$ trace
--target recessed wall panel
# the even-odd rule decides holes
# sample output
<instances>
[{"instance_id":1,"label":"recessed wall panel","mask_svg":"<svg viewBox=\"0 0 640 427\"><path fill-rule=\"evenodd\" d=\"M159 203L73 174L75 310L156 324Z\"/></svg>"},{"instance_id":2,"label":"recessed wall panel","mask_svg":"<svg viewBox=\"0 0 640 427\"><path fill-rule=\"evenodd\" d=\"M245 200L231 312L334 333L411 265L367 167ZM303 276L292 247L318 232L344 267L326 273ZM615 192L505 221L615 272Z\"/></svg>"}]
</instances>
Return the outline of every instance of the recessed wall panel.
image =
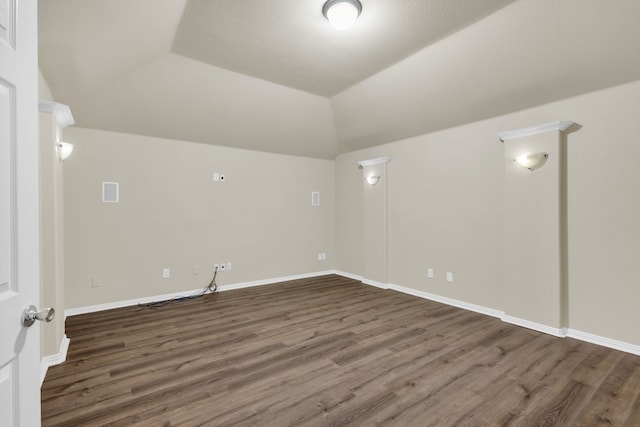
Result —
<instances>
[{"instance_id":1,"label":"recessed wall panel","mask_svg":"<svg viewBox=\"0 0 640 427\"><path fill-rule=\"evenodd\" d=\"M12 289L12 246L15 240L13 234L11 225L14 219L14 202L13 198L14 178L14 163L15 143L13 130L15 124L11 122L15 120L14 97L14 89L0 78L0 299L6 297L5 293Z\"/></svg>"}]
</instances>

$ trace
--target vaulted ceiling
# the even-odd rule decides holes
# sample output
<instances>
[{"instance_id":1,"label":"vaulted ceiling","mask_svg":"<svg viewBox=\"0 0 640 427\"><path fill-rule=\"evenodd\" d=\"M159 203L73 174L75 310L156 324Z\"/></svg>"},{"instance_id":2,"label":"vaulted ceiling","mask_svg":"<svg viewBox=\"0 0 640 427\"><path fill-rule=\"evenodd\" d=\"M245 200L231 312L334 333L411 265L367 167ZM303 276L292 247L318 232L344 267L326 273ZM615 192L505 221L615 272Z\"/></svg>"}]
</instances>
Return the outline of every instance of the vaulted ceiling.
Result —
<instances>
[{"instance_id":1,"label":"vaulted ceiling","mask_svg":"<svg viewBox=\"0 0 640 427\"><path fill-rule=\"evenodd\" d=\"M640 1L631 0L361 0L364 9L355 26L345 31L334 30L320 14L324 0L39 0L39 66L56 101L70 105L78 126L287 154L331 159L341 152L368 147L495 116L622 83L640 79Z\"/></svg>"}]
</instances>

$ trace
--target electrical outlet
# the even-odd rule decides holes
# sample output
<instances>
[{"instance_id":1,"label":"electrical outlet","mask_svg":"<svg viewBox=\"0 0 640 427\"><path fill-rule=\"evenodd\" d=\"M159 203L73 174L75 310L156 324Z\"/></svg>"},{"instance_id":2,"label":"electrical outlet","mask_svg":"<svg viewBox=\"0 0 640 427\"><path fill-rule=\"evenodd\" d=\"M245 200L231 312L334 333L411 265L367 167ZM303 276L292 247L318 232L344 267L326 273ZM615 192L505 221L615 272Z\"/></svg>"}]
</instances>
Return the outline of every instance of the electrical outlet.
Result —
<instances>
[{"instance_id":1,"label":"electrical outlet","mask_svg":"<svg viewBox=\"0 0 640 427\"><path fill-rule=\"evenodd\" d=\"M453 277L453 273L451 272L447 272L446 275L446 281L448 282L452 282L454 281Z\"/></svg>"},{"instance_id":2,"label":"electrical outlet","mask_svg":"<svg viewBox=\"0 0 640 427\"><path fill-rule=\"evenodd\" d=\"M170 278L170 269L168 268L166 268L162 270L162 277L163 279L167 279Z\"/></svg>"},{"instance_id":3,"label":"electrical outlet","mask_svg":"<svg viewBox=\"0 0 640 427\"><path fill-rule=\"evenodd\" d=\"M216 182L220 181L220 174L216 172L214 172L213 175L213 181Z\"/></svg>"},{"instance_id":4,"label":"electrical outlet","mask_svg":"<svg viewBox=\"0 0 640 427\"><path fill-rule=\"evenodd\" d=\"M227 262L226 264L226 268L227 272L228 270L232 270L232 264L231 262Z\"/></svg>"},{"instance_id":5,"label":"electrical outlet","mask_svg":"<svg viewBox=\"0 0 640 427\"><path fill-rule=\"evenodd\" d=\"M427 278L433 279L434 277L434 272L433 268L428 268L427 271Z\"/></svg>"},{"instance_id":6,"label":"electrical outlet","mask_svg":"<svg viewBox=\"0 0 640 427\"><path fill-rule=\"evenodd\" d=\"M226 270L226 266L225 263L224 263L220 264L219 272L220 271L224 271Z\"/></svg>"},{"instance_id":7,"label":"electrical outlet","mask_svg":"<svg viewBox=\"0 0 640 427\"><path fill-rule=\"evenodd\" d=\"M226 178L224 174L220 174L219 179L220 182L224 182Z\"/></svg>"},{"instance_id":8,"label":"electrical outlet","mask_svg":"<svg viewBox=\"0 0 640 427\"><path fill-rule=\"evenodd\" d=\"M214 264L214 271L220 271L220 265L218 264Z\"/></svg>"}]
</instances>

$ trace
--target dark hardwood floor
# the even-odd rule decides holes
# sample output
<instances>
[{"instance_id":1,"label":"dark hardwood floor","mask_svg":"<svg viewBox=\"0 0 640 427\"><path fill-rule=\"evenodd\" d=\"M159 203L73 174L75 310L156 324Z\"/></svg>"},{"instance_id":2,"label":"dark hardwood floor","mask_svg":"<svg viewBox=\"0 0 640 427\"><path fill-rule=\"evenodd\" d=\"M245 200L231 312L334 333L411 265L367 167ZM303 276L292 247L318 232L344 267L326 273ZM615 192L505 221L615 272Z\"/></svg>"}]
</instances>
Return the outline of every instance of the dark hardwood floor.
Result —
<instances>
[{"instance_id":1,"label":"dark hardwood floor","mask_svg":"<svg viewBox=\"0 0 640 427\"><path fill-rule=\"evenodd\" d=\"M228 292L154 309L131 307L67 318L67 333L71 342L66 363L50 368L42 388L42 420L44 426L118 426L134 424L146 426L582 426L640 426L640 357L571 339L556 338L505 323L497 319L391 291L374 288L336 275Z\"/></svg>"}]
</instances>

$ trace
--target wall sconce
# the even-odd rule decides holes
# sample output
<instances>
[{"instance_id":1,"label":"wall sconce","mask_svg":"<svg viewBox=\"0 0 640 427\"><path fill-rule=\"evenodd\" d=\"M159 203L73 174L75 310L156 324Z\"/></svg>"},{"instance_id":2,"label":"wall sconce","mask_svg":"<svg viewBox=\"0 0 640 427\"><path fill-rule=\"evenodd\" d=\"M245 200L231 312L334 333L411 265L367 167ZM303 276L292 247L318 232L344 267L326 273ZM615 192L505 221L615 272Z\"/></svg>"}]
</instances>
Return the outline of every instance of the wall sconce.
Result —
<instances>
[{"instance_id":1,"label":"wall sconce","mask_svg":"<svg viewBox=\"0 0 640 427\"><path fill-rule=\"evenodd\" d=\"M333 27L339 30L345 30L353 25L361 12L362 6L358 0L327 0L323 7L322 12Z\"/></svg>"},{"instance_id":2,"label":"wall sconce","mask_svg":"<svg viewBox=\"0 0 640 427\"><path fill-rule=\"evenodd\" d=\"M515 157L514 161L517 165L530 171L532 171L541 167L545 164L549 156L547 152L540 152L536 153L525 154Z\"/></svg>"},{"instance_id":3,"label":"wall sconce","mask_svg":"<svg viewBox=\"0 0 640 427\"><path fill-rule=\"evenodd\" d=\"M59 161L63 162L65 160L72 154L74 147L72 144L60 141L56 143L56 149Z\"/></svg>"},{"instance_id":4,"label":"wall sconce","mask_svg":"<svg viewBox=\"0 0 640 427\"><path fill-rule=\"evenodd\" d=\"M380 178L380 176L372 175L368 175L370 176L367 176L366 180L370 185L374 186L379 182Z\"/></svg>"}]
</instances>

